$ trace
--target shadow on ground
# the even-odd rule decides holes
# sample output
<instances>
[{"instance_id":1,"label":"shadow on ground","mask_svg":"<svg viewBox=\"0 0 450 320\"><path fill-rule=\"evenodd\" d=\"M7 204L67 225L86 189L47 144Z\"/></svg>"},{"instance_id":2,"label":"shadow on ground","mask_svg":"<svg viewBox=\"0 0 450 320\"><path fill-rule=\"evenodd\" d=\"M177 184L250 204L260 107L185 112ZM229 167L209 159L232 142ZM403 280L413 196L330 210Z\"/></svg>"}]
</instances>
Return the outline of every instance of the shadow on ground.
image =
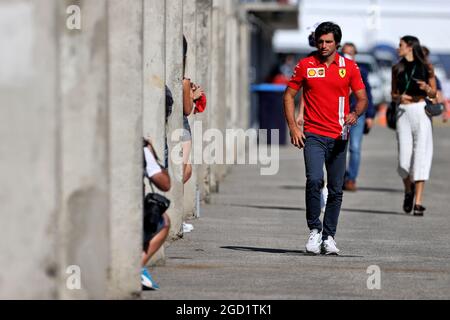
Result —
<instances>
[{"instance_id":1,"label":"shadow on ground","mask_svg":"<svg viewBox=\"0 0 450 320\"><path fill-rule=\"evenodd\" d=\"M240 205L232 204L229 206L235 207L246 208L250 208L266 210L272 210L293 211L306 211L306 208L296 207L275 206L255 205ZM358 213L381 214L386 215L390 215L411 216L413 215L409 215L402 212L390 211L383 210L361 209L354 209L342 208L341 211L351 212Z\"/></svg>"},{"instance_id":2,"label":"shadow on ground","mask_svg":"<svg viewBox=\"0 0 450 320\"><path fill-rule=\"evenodd\" d=\"M315 257L319 255L317 255L308 253L306 251L296 250L281 249L267 248L248 247L242 246L222 246L221 249L225 249L237 251L253 252L257 252L275 254L282 254L290 256L311 256ZM322 255L324 257L347 258L363 258L363 256L347 255L332 256L328 256Z\"/></svg>"},{"instance_id":3,"label":"shadow on ground","mask_svg":"<svg viewBox=\"0 0 450 320\"><path fill-rule=\"evenodd\" d=\"M392 188L387 188L367 187L358 187L358 191L363 192L368 192L387 193L398 193L403 194L405 190ZM284 185L286 186L282 186L279 188L286 190L296 190L305 191L305 186L291 185Z\"/></svg>"}]
</instances>

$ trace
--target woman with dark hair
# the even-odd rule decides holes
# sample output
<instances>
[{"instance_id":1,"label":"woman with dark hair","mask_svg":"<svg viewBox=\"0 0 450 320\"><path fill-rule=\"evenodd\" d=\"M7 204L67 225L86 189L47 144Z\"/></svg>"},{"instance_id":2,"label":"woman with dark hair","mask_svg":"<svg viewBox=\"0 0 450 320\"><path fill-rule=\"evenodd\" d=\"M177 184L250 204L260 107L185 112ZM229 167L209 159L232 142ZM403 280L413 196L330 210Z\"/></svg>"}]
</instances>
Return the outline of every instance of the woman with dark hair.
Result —
<instances>
[{"instance_id":1,"label":"woman with dark hair","mask_svg":"<svg viewBox=\"0 0 450 320\"><path fill-rule=\"evenodd\" d=\"M392 69L392 99L399 103L397 118L397 134L399 153L399 164L398 171L404 183L405 193L403 208L407 214L414 210L414 215L423 216L425 209L422 205L425 181L429 180L432 162L433 150L432 121L425 111L426 104L425 99L436 97L436 81L433 67L425 57L419 40L412 36L403 36L400 41L398 52L401 59Z\"/></svg>"},{"instance_id":2,"label":"woman with dark hair","mask_svg":"<svg viewBox=\"0 0 450 320\"><path fill-rule=\"evenodd\" d=\"M187 79L185 75L187 59L188 45L186 38L183 35L183 123L184 133L182 138L183 148L183 183L186 183L191 178L192 174L192 166L189 160L192 146L192 136L191 129L189 123L188 117L195 111L194 105L204 94L203 89L195 84L188 77Z\"/></svg>"}]
</instances>

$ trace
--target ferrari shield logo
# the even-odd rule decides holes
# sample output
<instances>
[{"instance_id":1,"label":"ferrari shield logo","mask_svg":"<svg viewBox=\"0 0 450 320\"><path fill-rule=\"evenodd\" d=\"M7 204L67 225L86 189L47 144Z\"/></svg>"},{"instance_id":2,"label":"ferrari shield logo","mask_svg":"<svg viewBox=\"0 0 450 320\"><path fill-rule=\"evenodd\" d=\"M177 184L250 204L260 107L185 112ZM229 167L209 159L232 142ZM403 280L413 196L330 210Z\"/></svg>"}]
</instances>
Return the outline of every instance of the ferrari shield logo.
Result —
<instances>
[{"instance_id":1,"label":"ferrari shield logo","mask_svg":"<svg viewBox=\"0 0 450 320\"><path fill-rule=\"evenodd\" d=\"M339 72L339 76L340 74L341 78L345 78L346 74L346 69L340 69Z\"/></svg>"}]
</instances>

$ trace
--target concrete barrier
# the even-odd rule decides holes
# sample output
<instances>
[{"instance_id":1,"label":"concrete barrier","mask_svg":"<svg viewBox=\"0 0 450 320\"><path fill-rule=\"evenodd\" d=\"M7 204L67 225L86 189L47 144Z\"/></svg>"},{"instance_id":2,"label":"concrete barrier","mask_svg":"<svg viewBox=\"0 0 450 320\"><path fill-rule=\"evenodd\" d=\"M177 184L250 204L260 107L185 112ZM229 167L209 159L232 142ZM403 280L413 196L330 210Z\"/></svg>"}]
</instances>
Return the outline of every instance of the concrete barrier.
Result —
<instances>
[{"instance_id":1,"label":"concrete barrier","mask_svg":"<svg viewBox=\"0 0 450 320\"><path fill-rule=\"evenodd\" d=\"M57 249L58 245L58 233L57 224L60 207L60 177L57 173L59 152L58 143L60 128L59 118L60 110L57 97L58 80L56 75L58 68L58 53L55 16L57 1L49 0L40 1L39 5L34 1L12 1L2 0L0 4L0 41L2 48L0 63L1 74L0 79L0 129L3 139L0 145L0 177L4 184L0 191L0 252L0 299L51 299L57 297L57 280L59 269ZM29 286L30 282L40 284L37 286ZM6 30L15 30L14 34Z\"/></svg>"},{"instance_id":2,"label":"concrete barrier","mask_svg":"<svg viewBox=\"0 0 450 320\"><path fill-rule=\"evenodd\" d=\"M187 40L188 46L186 69L186 77L190 78L192 82L201 85L203 85L197 81L197 50L198 46L197 35L197 0L183 0L183 33ZM198 183L197 179L198 177L198 166L192 165L192 176L188 182L184 185L183 192L184 197L183 212L183 220L194 218L196 213L196 208L197 200L196 202ZM188 117L191 128L193 128L193 123L195 118L193 114ZM195 139L202 137L195 137L194 133L192 133L193 143Z\"/></svg>"},{"instance_id":3,"label":"concrete barrier","mask_svg":"<svg viewBox=\"0 0 450 320\"><path fill-rule=\"evenodd\" d=\"M238 5L237 1L219 0L97 0L66 0L16 1L0 0L0 43L4 44L0 56L0 78L1 132L7 139L0 146L0 178L7 183L7 188L1 188L0 243L0 298L39 299L126 299L135 297L141 290L139 275L142 244L142 135L151 137L158 155L163 158L166 139L169 147L169 171L172 181L172 190L166 195L173 201L169 213L172 222L171 239L178 239L182 234L182 219L195 217L199 211L199 200L208 201L210 192L216 191L227 170L223 165L195 164L193 179L184 187L182 181L182 165L173 161L180 145L171 135L182 127L182 36L184 31L189 42L187 72L192 80L203 87L209 101L205 113L192 116L191 121L202 121L203 131L215 127L224 133L226 128L246 127L248 102L248 24L233 7ZM165 84L171 89L175 103L170 117L165 121ZM164 250L154 260L164 261ZM204 137L194 135L193 139L202 142Z\"/></svg>"},{"instance_id":4,"label":"concrete barrier","mask_svg":"<svg viewBox=\"0 0 450 320\"><path fill-rule=\"evenodd\" d=\"M183 209L184 204L183 195L183 167L181 163L176 163L175 157L182 157L182 151L180 142L181 136L176 132L183 128L182 84L183 52L183 1L175 0L166 0L166 35L165 40L166 56L165 63L166 83L172 92L174 103L172 113L168 120L166 129L169 152L169 171L172 182L172 188L168 195L172 202L169 212L171 220L171 228L170 235L171 239L176 239L182 236L182 231Z\"/></svg>"},{"instance_id":5,"label":"concrete barrier","mask_svg":"<svg viewBox=\"0 0 450 320\"><path fill-rule=\"evenodd\" d=\"M109 297L120 298L132 297L134 293L139 292L141 287L139 279L140 271L140 261L142 249L142 173L143 95L143 0L137 0L125 1L121 0L108 0L109 60L109 133L110 145L109 152L110 174L110 236L111 258L109 273Z\"/></svg>"},{"instance_id":6,"label":"concrete barrier","mask_svg":"<svg viewBox=\"0 0 450 320\"><path fill-rule=\"evenodd\" d=\"M60 131L58 138L58 175L60 179L60 210L58 220L58 248L60 268L59 296L64 299L99 299L105 297L110 259L109 223L110 223L109 209L115 207L110 204L110 181L109 176L111 165L109 150L111 149L108 96L108 14L106 1L82 1L78 3L83 10L81 30L71 29L65 27L66 9L74 2L66 0L58 3L59 58L57 79L60 110L58 111ZM65 279L69 276L65 270L70 266L78 266L81 274L81 287L78 291L67 285Z\"/></svg>"},{"instance_id":7,"label":"concrete barrier","mask_svg":"<svg viewBox=\"0 0 450 320\"><path fill-rule=\"evenodd\" d=\"M165 1L144 0L144 29L143 33L144 37L144 84L143 92L144 96L143 107L143 131L144 137L151 139L154 148L160 160L164 162L166 137L166 124L165 120L166 114L166 102L165 85L166 81L165 68L165 12L166 8ZM149 263L152 265L159 264L164 264L165 256L163 247L154 256ZM146 185L146 192L150 191L149 185Z\"/></svg>"}]
</instances>

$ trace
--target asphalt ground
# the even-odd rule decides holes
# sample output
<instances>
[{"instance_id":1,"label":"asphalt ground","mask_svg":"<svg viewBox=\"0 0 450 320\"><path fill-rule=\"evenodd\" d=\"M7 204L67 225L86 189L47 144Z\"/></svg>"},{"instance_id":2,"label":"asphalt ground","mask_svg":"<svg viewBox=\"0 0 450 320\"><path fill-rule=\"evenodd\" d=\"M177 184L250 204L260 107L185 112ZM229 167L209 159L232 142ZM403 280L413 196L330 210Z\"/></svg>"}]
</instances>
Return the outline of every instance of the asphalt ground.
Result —
<instances>
[{"instance_id":1,"label":"asphalt ground","mask_svg":"<svg viewBox=\"0 0 450 320\"><path fill-rule=\"evenodd\" d=\"M280 172L274 176L261 176L258 166L234 166L220 187L220 192L213 195L211 203L202 207L200 219L191 222L196 229L166 248L166 265L149 269L162 290L143 293L143 298L151 300L250 300L333 299L450 299L450 204L448 199L450 175L450 127L436 126L434 130L434 159L431 179L426 186L424 201L427 210L424 217L415 217L402 212L403 190L402 183L397 173L397 146L394 131L377 126L363 141L362 163L357 193L345 193L336 242L342 251L340 257L312 256L305 254L305 244L309 234L305 217L305 177L302 153L291 146L280 149Z\"/></svg>"}]
</instances>

